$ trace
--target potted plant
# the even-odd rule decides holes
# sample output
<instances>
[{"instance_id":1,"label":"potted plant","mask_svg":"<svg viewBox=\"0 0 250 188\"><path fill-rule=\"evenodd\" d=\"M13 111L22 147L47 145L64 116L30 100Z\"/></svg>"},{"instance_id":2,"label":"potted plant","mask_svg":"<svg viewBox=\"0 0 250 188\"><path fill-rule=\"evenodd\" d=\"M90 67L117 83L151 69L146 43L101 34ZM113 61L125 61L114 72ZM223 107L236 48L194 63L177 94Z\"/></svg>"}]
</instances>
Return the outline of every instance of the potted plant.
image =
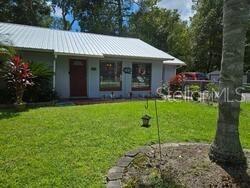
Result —
<instances>
[{"instance_id":1,"label":"potted plant","mask_svg":"<svg viewBox=\"0 0 250 188\"><path fill-rule=\"evenodd\" d=\"M29 64L23 60L22 60L20 56L15 56L5 63L5 69L4 67L5 72L4 75L4 79L6 80L9 87L9 88L13 88L15 91L16 101L15 106L18 111L21 111L25 109L26 105L23 101L23 96L25 89L29 86L33 85L33 80L32 82L33 75L30 70L29 68Z\"/></svg>"}]
</instances>

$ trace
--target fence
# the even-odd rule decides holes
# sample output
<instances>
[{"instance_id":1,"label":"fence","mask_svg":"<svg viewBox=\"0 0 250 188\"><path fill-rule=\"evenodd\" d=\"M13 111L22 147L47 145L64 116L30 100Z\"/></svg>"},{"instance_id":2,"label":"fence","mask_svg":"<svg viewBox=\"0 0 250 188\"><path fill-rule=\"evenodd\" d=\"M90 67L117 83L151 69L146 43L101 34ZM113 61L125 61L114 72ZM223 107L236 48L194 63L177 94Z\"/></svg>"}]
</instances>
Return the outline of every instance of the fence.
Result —
<instances>
[{"instance_id":1,"label":"fence","mask_svg":"<svg viewBox=\"0 0 250 188\"><path fill-rule=\"evenodd\" d=\"M213 82L210 80L187 80L182 82L181 90L184 91L185 91L187 86L193 85L197 85L200 86L201 91L207 90L206 89L206 85L210 83L220 84L217 82Z\"/></svg>"}]
</instances>

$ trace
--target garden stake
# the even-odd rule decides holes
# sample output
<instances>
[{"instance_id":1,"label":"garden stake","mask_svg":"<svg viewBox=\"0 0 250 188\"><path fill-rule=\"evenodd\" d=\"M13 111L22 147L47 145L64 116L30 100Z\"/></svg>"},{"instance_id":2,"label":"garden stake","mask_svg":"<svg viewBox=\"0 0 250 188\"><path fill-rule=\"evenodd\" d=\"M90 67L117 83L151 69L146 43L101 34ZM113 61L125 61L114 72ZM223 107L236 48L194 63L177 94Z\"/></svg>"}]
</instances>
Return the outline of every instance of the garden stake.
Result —
<instances>
[{"instance_id":1,"label":"garden stake","mask_svg":"<svg viewBox=\"0 0 250 188\"><path fill-rule=\"evenodd\" d=\"M156 120L157 125L158 137L159 150L160 160L159 169L162 176L161 168L162 158L161 146L160 131L159 125L158 114L157 104L157 100L155 97L155 106Z\"/></svg>"},{"instance_id":2,"label":"garden stake","mask_svg":"<svg viewBox=\"0 0 250 188\"><path fill-rule=\"evenodd\" d=\"M145 116L144 114L141 119L143 120L141 121L143 121L141 126L144 127L149 128L150 126L149 122L151 118L148 114L147 111L148 113L148 106L149 108L148 102L148 98L146 98L146 105L144 106L145 110L145 114L144 112Z\"/></svg>"},{"instance_id":3,"label":"garden stake","mask_svg":"<svg viewBox=\"0 0 250 188\"><path fill-rule=\"evenodd\" d=\"M146 103L145 108L147 111L148 107L148 97L146 97Z\"/></svg>"}]
</instances>

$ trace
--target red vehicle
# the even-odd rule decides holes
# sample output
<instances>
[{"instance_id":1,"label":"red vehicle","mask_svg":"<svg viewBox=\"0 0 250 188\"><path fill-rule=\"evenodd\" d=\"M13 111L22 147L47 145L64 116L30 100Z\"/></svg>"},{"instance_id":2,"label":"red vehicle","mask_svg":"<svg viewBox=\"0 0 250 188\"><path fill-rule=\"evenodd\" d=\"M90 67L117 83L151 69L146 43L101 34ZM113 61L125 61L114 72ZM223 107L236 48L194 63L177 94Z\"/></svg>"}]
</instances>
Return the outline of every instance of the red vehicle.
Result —
<instances>
[{"instance_id":1,"label":"red vehicle","mask_svg":"<svg viewBox=\"0 0 250 188\"><path fill-rule=\"evenodd\" d=\"M204 73L196 72L185 72L175 75L169 82L169 86L171 91L175 91L181 89L182 91L186 85L195 84L199 84L201 83L203 85L202 83L207 83L209 82L208 79Z\"/></svg>"}]
</instances>

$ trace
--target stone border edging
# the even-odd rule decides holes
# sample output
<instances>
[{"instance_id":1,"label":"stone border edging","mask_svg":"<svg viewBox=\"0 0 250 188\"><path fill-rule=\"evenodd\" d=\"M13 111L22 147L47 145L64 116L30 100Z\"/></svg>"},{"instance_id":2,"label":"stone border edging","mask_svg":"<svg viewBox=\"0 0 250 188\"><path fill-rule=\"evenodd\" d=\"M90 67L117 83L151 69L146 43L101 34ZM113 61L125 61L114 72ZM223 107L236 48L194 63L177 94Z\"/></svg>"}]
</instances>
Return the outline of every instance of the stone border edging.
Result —
<instances>
[{"instance_id":1,"label":"stone border edging","mask_svg":"<svg viewBox=\"0 0 250 188\"><path fill-rule=\"evenodd\" d=\"M138 149L127 152L124 156L119 159L116 165L117 166L112 167L108 172L107 178L107 183L106 187L109 188L121 188L121 181L123 177L124 169L130 165L130 164L139 153L145 153L149 151L155 149L151 146L145 146Z\"/></svg>"},{"instance_id":2,"label":"stone border edging","mask_svg":"<svg viewBox=\"0 0 250 188\"><path fill-rule=\"evenodd\" d=\"M125 168L127 168L134 159L139 153L145 154L149 152L152 152L160 146L157 144L153 144L155 145L141 147L138 149L137 149L127 152L124 156L119 159L115 166L112 167L108 172L106 179L107 182L106 187L109 188L120 188L122 187L122 183L121 180L122 180ZM202 145L207 146L211 144L200 142L202 143L167 143L161 144L161 148L168 147L189 146L200 145ZM250 150L246 149L243 150L249 152L250 152Z\"/></svg>"}]
</instances>

